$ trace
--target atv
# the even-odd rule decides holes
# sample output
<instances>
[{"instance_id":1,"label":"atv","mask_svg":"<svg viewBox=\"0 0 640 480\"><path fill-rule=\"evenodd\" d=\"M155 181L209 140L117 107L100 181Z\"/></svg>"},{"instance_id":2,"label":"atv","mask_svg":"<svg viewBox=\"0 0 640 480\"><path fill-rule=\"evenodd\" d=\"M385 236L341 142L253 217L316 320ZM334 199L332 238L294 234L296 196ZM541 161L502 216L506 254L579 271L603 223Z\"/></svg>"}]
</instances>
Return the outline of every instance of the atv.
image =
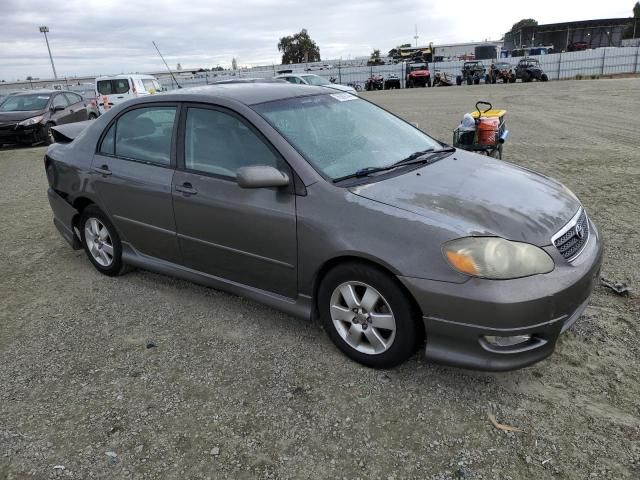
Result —
<instances>
[{"instance_id":1,"label":"atv","mask_svg":"<svg viewBox=\"0 0 640 480\"><path fill-rule=\"evenodd\" d=\"M391 74L385 79L384 84L384 88L385 90L394 89L399 89L401 88L401 84L400 80L398 76L394 74Z\"/></svg>"},{"instance_id":2,"label":"atv","mask_svg":"<svg viewBox=\"0 0 640 480\"><path fill-rule=\"evenodd\" d=\"M516 77L513 71L511 64L504 62L497 63L492 63L489 69L489 73L487 74L485 79L486 83L490 83L495 84L498 80L502 80L504 84L505 83L513 83L516 81Z\"/></svg>"},{"instance_id":3,"label":"atv","mask_svg":"<svg viewBox=\"0 0 640 480\"><path fill-rule=\"evenodd\" d=\"M383 88L384 83L383 78L381 75L374 74L370 77L369 77L365 83L365 90L369 91L374 90L382 90Z\"/></svg>"},{"instance_id":4,"label":"atv","mask_svg":"<svg viewBox=\"0 0 640 480\"><path fill-rule=\"evenodd\" d=\"M416 62L412 63L408 63L406 67L406 88L423 87L431 87L432 84L431 77L427 64L423 62Z\"/></svg>"},{"instance_id":5,"label":"atv","mask_svg":"<svg viewBox=\"0 0 640 480\"><path fill-rule=\"evenodd\" d=\"M434 77L433 84L432 82L433 87L440 86L438 87L448 86L452 86L453 82L451 78L445 73L447 72L436 71Z\"/></svg>"},{"instance_id":6,"label":"atv","mask_svg":"<svg viewBox=\"0 0 640 480\"><path fill-rule=\"evenodd\" d=\"M520 60L515 69L516 78L520 78L524 82L531 82L532 80L536 80L545 82L548 80L548 76L543 71L537 59L527 57Z\"/></svg>"},{"instance_id":7,"label":"atv","mask_svg":"<svg viewBox=\"0 0 640 480\"><path fill-rule=\"evenodd\" d=\"M486 70L482 62L478 61L468 61L463 64L462 74L456 77L456 85L462 85L464 82L468 85L479 84L481 79L485 78Z\"/></svg>"}]
</instances>

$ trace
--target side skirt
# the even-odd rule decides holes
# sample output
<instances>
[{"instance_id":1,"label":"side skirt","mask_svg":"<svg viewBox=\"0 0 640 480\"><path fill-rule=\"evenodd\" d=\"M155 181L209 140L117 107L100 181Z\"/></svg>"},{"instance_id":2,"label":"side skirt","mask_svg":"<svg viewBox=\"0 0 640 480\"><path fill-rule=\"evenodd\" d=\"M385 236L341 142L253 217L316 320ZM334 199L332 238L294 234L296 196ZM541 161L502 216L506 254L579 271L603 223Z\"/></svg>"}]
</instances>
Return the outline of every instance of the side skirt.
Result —
<instances>
[{"instance_id":1,"label":"side skirt","mask_svg":"<svg viewBox=\"0 0 640 480\"><path fill-rule=\"evenodd\" d=\"M311 296L299 295L296 300L253 287L202 272L164 260L142 254L127 243L123 242L123 250L122 255L124 263L143 269L170 276L176 277L209 287L254 300L293 316L307 320L311 320L312 310Z\"/></svg>"}]
</instances>

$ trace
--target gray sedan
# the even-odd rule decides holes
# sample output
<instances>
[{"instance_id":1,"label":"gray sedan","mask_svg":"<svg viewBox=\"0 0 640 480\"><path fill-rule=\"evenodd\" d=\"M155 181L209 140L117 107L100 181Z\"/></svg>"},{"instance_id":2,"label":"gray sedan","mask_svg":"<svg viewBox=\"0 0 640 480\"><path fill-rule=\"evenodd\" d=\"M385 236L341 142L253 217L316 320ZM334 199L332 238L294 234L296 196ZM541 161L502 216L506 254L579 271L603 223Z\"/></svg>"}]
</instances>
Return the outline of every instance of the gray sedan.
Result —
<instances>
[{"instance_id":1,"label":"gray sedan","mask_svg":"<svg viewBox=\"0 0 640 480\"><path fill-rule=\"evenodd\" d=\"M73 248L83 248L94 267L104 275L119 275L131 267L144 268L239 294L301 317L321 322L335 345L350 358L370 367L388 368L403 362L422 345L429 359L468 368L504 370L526 366L550 355L560 334L574 323L586 306L603 256L600 234L575 195L558 182L509 163L455 149L441 143L388 112L358 97L321 87L255 83L209 86L128 101L88 124L56 127L65 143L50 145L45 161L49 185L48 193L56 227Z\"/></svg>"}]
</instances>

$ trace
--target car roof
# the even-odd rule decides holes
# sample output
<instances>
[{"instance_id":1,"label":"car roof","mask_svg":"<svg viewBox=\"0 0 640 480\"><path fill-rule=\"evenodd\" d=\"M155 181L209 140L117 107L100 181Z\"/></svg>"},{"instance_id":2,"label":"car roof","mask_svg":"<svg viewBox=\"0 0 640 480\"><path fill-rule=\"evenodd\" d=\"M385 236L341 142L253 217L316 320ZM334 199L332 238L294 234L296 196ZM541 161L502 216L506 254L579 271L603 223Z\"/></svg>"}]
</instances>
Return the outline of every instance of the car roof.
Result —
<instances>
[{"instance_id":1,"label":"car roof","mask_svg":"<svg viewBox=\"0 0 640 480\"><path fill-rule=\"evenodd\" d=\"M25 95L30 95L51 94L59 92L67 92L66 90L44 89L33 89L35 90L20 91L19 93L15 93L16 96Z\"/></svg>"},{"instance_id":2,"label":"car roof","mask_svg":"<svg viewBox=\"0 0 640 480\"><path fill-rule=\"evenodd\" d=\"M129 78L140 79L156 79L154 76L145 74L118 74L120 75L104 76L98 77L95 79L96 81L116 79L125 79Z\"/></svg>"},{"instance_id":3,"label":"car roof","mask_svg":"<svg viewBox=\"0 0 640 480\"><path fill-rule=\"evenodd\" d=\"M195 100L199 101L218 98L226 98L247 105L252 105L291 98L324 94L336 93L335 89L317 86L302 85L274 82L272 83L233 83L209 85L175 90L156 96L157 99L184 101Z\"/></svg>"}]
</instances>

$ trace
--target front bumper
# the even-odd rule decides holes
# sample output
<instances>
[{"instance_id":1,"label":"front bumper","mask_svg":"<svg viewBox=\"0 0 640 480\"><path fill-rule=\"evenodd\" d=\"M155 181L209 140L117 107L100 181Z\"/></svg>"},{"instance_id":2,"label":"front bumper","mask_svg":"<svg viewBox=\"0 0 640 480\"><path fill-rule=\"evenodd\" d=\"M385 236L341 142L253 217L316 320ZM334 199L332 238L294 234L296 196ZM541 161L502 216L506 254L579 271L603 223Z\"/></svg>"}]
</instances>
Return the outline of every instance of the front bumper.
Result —
<instances>
[{"instance_id":1,"label":"front bumper","mask_svg":"<svg viewBox=\"0 0 640 480\"><path fill-rule=\"evenodd\" d=\"M38 124L27 127L23 127L12 125L5 125L0 128L0 144L36 143L41 137L42 126Z\"/></svg>"},{"instance_id":2,"label":"front bumper","mask_svg":"<svg viewBox=\"0 0 640 480\"><path fill-rule=\"evenodd\" d=\"M510 280L491 280L472 278L461 284L405 277L398 277L416 300L422 311L426 337L426 355L430 360L466 368L496 371L512 370L533 364L549 356L554 350L559 335L577 320L586 307L593 287L598 277L602 259L603 246L595 225L591 223L592 229L590 239L580 256L570 263L563 259L554 247L544 248L553 257L556 268L548 274ZM506 336L531 335L531 340L511 347L494 347L484 340L485 336Z\"/></svg>"}]
</instances>

